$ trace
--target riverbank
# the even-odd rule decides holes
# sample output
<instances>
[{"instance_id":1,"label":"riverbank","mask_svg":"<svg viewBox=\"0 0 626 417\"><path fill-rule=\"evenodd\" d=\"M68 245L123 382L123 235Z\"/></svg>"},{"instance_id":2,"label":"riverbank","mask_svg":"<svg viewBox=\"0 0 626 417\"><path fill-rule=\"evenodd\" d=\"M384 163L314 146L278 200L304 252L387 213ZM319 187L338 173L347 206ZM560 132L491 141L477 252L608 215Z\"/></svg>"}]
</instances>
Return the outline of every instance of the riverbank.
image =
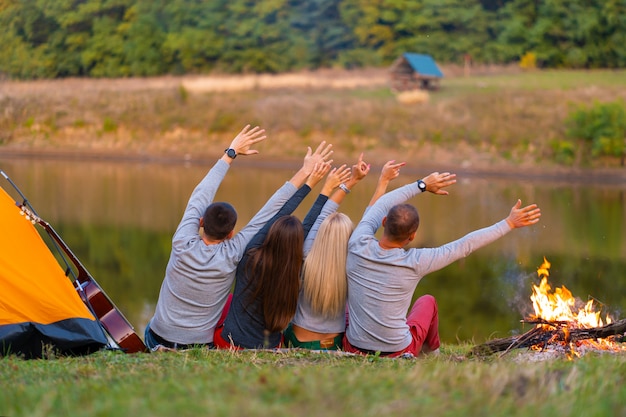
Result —
<instances>
[{"instance_id":1,"label":"riverbank","mask_svg":"<svg viewBox=\"0 0 626 417\"><path fill-rule=\"evenodd\" d=\"M290 167L299 163L306 146L315 146L323 140L334 143L336 163L350 163L361 151L372 165L381 165L390 158L409 162L404 172L429 172L433 170L450 170L468 175L533 178L602 182L625 182L626 171L617 158L591 158L584 143L578 143L568 155L559 154L565 131L564 120L572 106L593 101L626 98L626 81L623 72L548 72L524 73L510 69L482 69L465 78L456 68L447 68L441 90L403 99L389 90L386 70L333 71L278 75L202 77L198 76L108 80L74 79L0 83L0 158L47 158L73 160L101 160L127 162L205 164L207 160L217 158L243 125L250 123L265 127L269 139L259 146L260 154L237 163Z\"/></svg>"},{"instance_id":2,"label":"riverbank","mask_svg":"<svg viewBox=\"0 0 626 417\"><path fill-rule=\"evenodd\" d=\"M533 167L504 164L499 166L474 164L469 166L442 158L436 160L403 158L398 157L397 160L407 160L408 164L403 169L403 174L419 176L435 171L450 171L455 173L461 178L481 178L510 179L564 183L584 183L602 185L615 185L626 184L626 169L618 168L592 168L545 167L537 166ZM195 157L191 154L179 155L154 154L143 152L138 153L70 150L28 149L0 148L0 169L2 169L2 159L17 160L54 160L71 162L120 163L166 165L193 165L208 166L222 154L210 153ZM236 163L241 166L254 167L261 169L298 169L301 159L280 157L264 158L262 154L248 158L239 158ZM384 164L383 158L378 155L366 156L376 171ZM350 163L349 157L335 157L338 163ZM394 158L393 152L388 150L387 157Z\"/></svg>"}]
</instances>

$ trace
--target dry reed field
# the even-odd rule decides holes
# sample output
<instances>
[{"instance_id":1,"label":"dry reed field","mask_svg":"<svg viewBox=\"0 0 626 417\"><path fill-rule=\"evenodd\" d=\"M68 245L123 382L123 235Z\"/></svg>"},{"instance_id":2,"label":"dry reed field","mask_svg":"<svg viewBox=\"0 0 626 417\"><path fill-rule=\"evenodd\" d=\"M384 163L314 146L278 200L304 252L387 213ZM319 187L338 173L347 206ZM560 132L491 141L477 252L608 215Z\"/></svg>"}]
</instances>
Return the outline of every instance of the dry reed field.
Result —
<instances>
[{"instance_id":1,"label":"dry reed field","mask_svg":"<svg viewBox=\"0 0 626 417\"><path fill-rule=\"evenodd\" d=\"M550 71L522 72L517 68L475 68L469 74L461 68L449 67L438 91L393 94L388 87L387 69L333 70L276 75L230 75L163 77L140 79L76 79L0 82L0 154L49 154L117 158L166 159L191 161L214 157L244 124L258 124L267 130L269 140L259 148L266 158L289 161L299 159L305 148L326 140L334 144L337 158L352 159L357 152L364 152L373 164L401 158L425 165L437 164L441 169L455 169L500 171L504 169L568 170L575 168L613 169L618 167L615 161L603 159L590 162L582 149L568 167L554 162L554 145L565 136L565 119L572 108L598 101L626 99L626 83L623 71Z\"/></svg>"}]
</instances>

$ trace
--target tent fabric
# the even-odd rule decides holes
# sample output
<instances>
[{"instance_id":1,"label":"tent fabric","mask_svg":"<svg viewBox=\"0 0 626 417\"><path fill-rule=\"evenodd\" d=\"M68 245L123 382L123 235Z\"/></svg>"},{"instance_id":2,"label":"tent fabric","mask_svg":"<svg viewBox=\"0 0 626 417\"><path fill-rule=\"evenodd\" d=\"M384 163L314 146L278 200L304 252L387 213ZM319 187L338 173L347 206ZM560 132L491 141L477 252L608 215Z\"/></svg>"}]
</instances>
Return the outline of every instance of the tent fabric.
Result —
<instances>
[{"instance_id":1,"label":"tent fabric","mask_svg":"<svg viewBox=\"0 0 626 417\"><path fill-rule=\"evenodd\" d=\"M28 357L40 357L43 352L51 347L61 352L82 354L102 347L107 344L107 338L102 328L79 296L73 285L35 228L4 189L0 188L0 355L11 353L22 354Z\"/></svg>"}]
</instances>

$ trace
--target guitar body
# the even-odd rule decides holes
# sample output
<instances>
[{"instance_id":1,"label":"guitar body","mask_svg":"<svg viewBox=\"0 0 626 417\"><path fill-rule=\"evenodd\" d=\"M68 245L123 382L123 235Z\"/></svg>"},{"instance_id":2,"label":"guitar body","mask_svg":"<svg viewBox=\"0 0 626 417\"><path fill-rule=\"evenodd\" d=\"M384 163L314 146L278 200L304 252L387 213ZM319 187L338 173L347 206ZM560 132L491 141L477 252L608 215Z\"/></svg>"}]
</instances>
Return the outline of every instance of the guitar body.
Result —
<instances>
[{"instance_id":1,"label":"guitar body","mask_svg":"<svg viewBox=\"0 0 626 417\"><path fill-rule=\"evenodd\" d=\"M73 283L80 295L82 293L86 299L83 300L92 310L111 337L124 352L129 353L146 352L147 348L132 326L112 302L97 283L93 280L89 280L81 282L77 280Z\"/></svg>"},{"instance_id":2,"label":"guitar body","mask_svg":"<svg viewBox=\"0 0 626 417\"><path fill-rule=\"evenodd\" d=\"M48 234L61 248L70 259L79 273L73 283L83 301L102 325L110 337L125 353L149 352L145 344L129 322L114 304L67 245L50 225L35 214L26 206L17 204L27 217L42 226Z\"/></svg>"}]
</instances>

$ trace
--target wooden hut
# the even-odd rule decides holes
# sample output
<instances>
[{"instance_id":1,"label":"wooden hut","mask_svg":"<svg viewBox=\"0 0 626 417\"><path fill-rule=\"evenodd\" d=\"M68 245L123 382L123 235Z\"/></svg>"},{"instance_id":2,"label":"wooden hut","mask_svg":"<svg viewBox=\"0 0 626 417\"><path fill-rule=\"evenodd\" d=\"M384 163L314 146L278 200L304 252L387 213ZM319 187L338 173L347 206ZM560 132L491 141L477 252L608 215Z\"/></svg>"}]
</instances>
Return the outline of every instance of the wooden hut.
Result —
<instances>
[{"instance_id":1,"label":"wooden hut","mask_svg":"<svg viewBox=\"0 0 626 417\"><path fill-rule=\"evenodd\" d=\"M418 89L427 90L434 90L439 88L439 80L443 78L443 74L431 56L423 54L409 53L405 53L394 61L390 69L391 89L398 92Z\"/></svg>"}]
</instances>

